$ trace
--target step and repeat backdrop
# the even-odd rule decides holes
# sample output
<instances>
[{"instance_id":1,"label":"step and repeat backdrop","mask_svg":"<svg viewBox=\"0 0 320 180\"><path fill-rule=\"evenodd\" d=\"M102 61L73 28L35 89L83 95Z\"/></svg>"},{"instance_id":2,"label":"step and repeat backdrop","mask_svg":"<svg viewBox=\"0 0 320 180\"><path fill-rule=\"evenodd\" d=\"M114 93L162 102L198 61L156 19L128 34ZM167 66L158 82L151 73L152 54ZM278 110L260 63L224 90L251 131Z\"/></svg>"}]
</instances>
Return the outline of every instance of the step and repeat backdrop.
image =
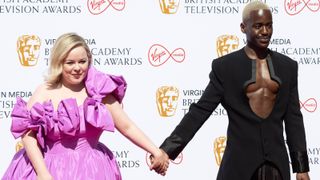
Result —
<instances>
[{"instance_id":1,"label":"step and repeat backdrop","mask_svg":"<svg viewBox=\"0 0 320 180\"><path fill-rule=\"evenodd\" d=\"M19 139L15 140L10 132L11 119L10 117L12 109L18 96L28 100L37 86L43 81L43 76L47 70L51 48L56 38L65 32L75 32L85 38L93 55L93 64L97 69L110 74L123 75L129 85L123 104L124 109L130 117L152 140L156 145L160 145L171 132L188 110L189 105L198 100L208 82L211 63L214 59L241 48L246 44L245 35L240 32L242 9L251 0L53 0L0 0L0 20L1 24L0 43L1 58L0 77L0 177L4 173L19 145ZM320 33L320 0L264 0L272 9L274 24L274 32L270 48L286 55L299 63L299 89L301 110L304 116L308 147L308 153L312 179L320 179L320 147L319 134L320 126L318 104L320 97L320 86L318 81L320 62ZM130 142L118 132L113 133L105 132L100 140L112 150L117 158L124 180L132 179L161 180L193 179L210 180L215 179L227 140L226 133L228 122L226 111L219 105L212 115L177 159L171 162L167 175L163 177L149 170L148 154ZM296 177L292 174L292 180Z\"/></svg>"}]
</instances>

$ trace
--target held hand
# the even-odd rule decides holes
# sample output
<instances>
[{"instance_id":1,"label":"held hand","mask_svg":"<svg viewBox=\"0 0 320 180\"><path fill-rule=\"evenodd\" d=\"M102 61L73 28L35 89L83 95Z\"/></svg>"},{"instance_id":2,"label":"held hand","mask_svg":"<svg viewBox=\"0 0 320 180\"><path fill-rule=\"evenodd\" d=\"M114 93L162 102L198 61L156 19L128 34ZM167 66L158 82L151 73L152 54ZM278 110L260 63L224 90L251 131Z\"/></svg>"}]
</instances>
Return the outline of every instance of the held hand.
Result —
<instances>
[{"instance_id":1,"label":"held hand","mask_svg":"<svg viewBox=\"0 0 320 180\"><path fill-rule=\"evenodd\" d=\"M297 173L296 176L296 180L310 180L310 178L307 172L305 173Z\"/></svg>"},{"instance_id":2,"label":"held hand","mask_svg":"<svg viewBox=\"0 0 320 180\"><path fill-rule=\"evenodd\" d=\"M150 162L151 160L150 170L154 170L159 174L163 175L163 177L166 173L167 169L169 165L169 158L168 156L163 150L159 149L158 153L154 154L155 155L150 155Z\"/></svg>"}]
</instances>

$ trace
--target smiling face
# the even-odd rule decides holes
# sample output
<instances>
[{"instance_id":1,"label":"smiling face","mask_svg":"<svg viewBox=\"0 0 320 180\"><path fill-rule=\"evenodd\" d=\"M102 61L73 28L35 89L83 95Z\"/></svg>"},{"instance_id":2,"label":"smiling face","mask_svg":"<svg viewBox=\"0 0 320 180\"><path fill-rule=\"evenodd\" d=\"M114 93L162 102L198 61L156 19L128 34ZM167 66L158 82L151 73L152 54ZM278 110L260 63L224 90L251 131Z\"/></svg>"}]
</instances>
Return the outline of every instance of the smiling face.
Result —
<instances>
[{"instance_id":1,"label":"smiling face","mask_svg":"<svg viewBox=\"0 0 320 180\"><path fill-rule=\"evenodd\" d=\"M247 41L247 45L252 48L255 49L267 49L268 46L273 32L273 24L271 11L266 9L257 9L259 10L254 10L250 12L249 16L245 21L241 23L241 31L246 34Z\"/></svg>"},{"instance_id":2,"label":"smiling face","mask_svg":"<svg viewBox=\"0 0 320 180\"><path fill-rule=\"evenodd\" d=\"M83 82L84 78L86 77L89 66L89 59L86 51L84 47L80 46L78 46L71 50L68 54L63 63L62 70L62 83L66 85L77 85Z\"/></svg>"}]
</instances>

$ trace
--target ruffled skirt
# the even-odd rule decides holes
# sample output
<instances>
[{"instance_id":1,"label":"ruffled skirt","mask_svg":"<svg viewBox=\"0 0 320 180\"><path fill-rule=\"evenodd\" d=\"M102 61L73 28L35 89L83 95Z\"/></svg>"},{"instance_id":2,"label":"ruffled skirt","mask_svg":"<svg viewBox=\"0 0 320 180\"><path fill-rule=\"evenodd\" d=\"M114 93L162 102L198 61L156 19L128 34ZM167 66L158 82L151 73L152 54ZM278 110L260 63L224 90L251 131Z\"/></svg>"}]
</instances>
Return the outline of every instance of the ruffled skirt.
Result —
<instances>
[{"instance_id":1,"label":"ruffled skirt","mask_svg":"<svg viewBox=\"0 0 320 180\"><path fill-rule=\"evenodd\" d=\"M113 154L106 146L99 142L96 148L80 148L76 150L67 150L63 152L55 152L45 153L44 158L46 165L54 180L98 180L121 180L121 176L119 168L116 160ZM16 153L11 163L2 178L2 180L36 180L36 173L24 149L23 149Z\"/></svg>"}]
</instances>

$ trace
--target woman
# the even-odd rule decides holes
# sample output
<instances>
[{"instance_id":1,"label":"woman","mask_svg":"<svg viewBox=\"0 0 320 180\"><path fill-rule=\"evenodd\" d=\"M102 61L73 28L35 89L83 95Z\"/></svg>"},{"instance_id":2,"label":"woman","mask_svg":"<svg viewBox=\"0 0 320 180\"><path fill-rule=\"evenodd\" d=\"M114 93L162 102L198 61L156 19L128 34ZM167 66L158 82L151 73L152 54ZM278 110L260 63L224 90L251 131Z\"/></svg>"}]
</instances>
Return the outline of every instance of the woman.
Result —
<instances>
[{"instance_id":1,"label":"woman","mask_svg":"<svg viewBox=\"0 0 320 180\"><path fill-rule=\"evenodd\" d=\"M21 137L24 147L16 154L2 179L23 179L54 180L65 179L93 179L122 180L119 168L111 151L104 145L98 141L103 131L114 131L114 127L135 144L150 153L155 157L163 157L163 152L155 146L129 118L122 109L120 104L126 91L126 83L122 76L108 75L98 71L91 66L92 56L89 48L82 37L74 33L67 33L57 39L52 50L49 72L45 82L37 88L27 103L19 97L12 113L12 123L11 130L15 138ZM159 167L158 172L165 172L168 166L166 157L159 161L153 162L153 166Z\"/></svg>"}]
</instances>

